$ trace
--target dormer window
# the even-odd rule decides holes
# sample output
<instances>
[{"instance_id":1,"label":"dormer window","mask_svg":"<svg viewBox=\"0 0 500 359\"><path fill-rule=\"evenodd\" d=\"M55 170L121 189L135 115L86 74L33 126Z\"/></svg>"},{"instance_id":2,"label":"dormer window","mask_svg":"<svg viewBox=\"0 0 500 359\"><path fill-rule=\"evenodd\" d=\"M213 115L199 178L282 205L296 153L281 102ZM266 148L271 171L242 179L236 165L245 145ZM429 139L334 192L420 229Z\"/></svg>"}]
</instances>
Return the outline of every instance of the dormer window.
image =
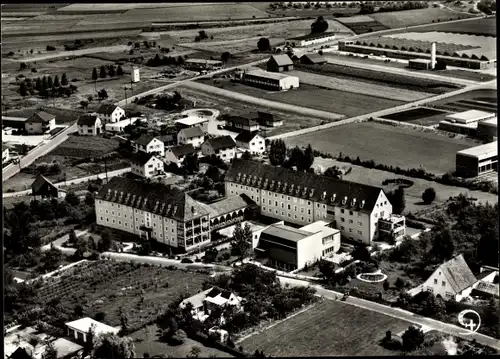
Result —
<instances>
[{"instance_id":1,"label":"dormer window","mask_svg":"<svg viewBox=\"0 0 500 359\"><path fill-rule=\"evenodd\" d=\"M326 196L327 192L326 194L326 191L324 191L321 196L321 200L325 200Z\"/></svg>"}]
</instances>

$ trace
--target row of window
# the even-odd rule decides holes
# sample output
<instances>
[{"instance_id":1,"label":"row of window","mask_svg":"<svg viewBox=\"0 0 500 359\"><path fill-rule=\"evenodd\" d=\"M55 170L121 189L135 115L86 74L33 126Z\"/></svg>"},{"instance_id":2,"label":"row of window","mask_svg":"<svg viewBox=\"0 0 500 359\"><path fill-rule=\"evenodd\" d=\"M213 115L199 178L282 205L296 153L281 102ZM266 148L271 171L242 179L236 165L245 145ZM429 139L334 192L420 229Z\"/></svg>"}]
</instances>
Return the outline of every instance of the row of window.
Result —
<instances>
[{"instance_id":1,"label":"row of window","mask_svg":"<svg viewBox=\"0 0 500 359\"><path fill-rule=\"evenodd\" d=\"M360 230L357 231L358 235L362 235L364 233ZM349 233L353 233L353 229L352 228L348 228ZM346 230L344 226L339 227L342 229L340 230L345 232L345 230Z\"/></svg>"},{"instance_id":2,"label":"row of window","mask_svg":"<svg viewBox=\"0 0 500 359\"><path fill-rule=\"evenodd\" d=\"M329 253L334 252L335 248L333 247L329 247L331 248L328 248L322 251L322 255L324 256Z\"/></svg>"},{"instance_id":3,"label":"row of window","mask_svg":"<svg viewBox=\"0 0 500 359\"><path fill-rule=\"evenodd\" d=\"M445 281L442 281L441 284L443 287L447 285L446 284ZM438 284L438 280L436 279L434 279L434 284L437 285Z\"/></svg>"}]
</instances>

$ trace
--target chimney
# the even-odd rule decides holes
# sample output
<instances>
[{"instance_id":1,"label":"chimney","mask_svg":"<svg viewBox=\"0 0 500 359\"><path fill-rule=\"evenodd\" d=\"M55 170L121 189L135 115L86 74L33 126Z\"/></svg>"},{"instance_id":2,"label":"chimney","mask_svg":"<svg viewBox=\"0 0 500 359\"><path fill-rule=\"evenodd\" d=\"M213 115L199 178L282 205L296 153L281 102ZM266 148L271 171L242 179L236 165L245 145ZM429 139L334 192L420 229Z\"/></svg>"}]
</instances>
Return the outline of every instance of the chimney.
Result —
<instances>
[{"instance_id":1,"label":"chimney","mask_svg":"<svg viewBox=\"0 0 500 359\"><path fill-rule=\"evenodd\" d=\"M435 69L436 61L436 44L434 41L431 46L431 69Z\"/></svg>"}]
</instances>

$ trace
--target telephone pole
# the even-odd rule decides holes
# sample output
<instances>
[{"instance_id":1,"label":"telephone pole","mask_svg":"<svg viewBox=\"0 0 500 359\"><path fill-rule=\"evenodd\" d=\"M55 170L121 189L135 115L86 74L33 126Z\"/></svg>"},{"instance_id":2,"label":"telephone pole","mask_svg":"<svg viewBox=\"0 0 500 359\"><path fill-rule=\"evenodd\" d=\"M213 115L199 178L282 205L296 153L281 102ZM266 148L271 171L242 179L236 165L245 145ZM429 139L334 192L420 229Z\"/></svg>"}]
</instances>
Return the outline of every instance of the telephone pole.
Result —
<instances>
[{"instance_id":1,"label":"telephone pole","mask_svg":"<svg viewBox=\"0 0 500 359\"><path fill-rule=\"evenodd\" d=\"M125 87L123 88L125 92L125 99L126 103L124 104L128 104L127 94L127 90L129 90Z\"/></svg>"},{"instance_id":2,"label":"telephone pole","mask_svg":"<svg viewBox=\"0 0 500 359\"><path fill-rule=\"evenodd\" d=\"M104 158L105 171L106 185L108 182L108 178L107 163L107 157Z\"/></svg>"}]
</instances>

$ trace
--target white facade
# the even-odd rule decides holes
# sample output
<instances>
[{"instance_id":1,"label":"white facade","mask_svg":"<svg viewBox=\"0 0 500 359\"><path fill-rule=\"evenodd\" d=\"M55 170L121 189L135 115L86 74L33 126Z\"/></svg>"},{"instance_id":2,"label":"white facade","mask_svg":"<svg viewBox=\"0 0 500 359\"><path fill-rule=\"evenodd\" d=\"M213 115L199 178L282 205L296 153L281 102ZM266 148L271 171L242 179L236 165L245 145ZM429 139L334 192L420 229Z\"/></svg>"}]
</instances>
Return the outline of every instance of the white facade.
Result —
<instances>
[{"instance_id":1,"label":"white facade","mask_svg":"<svg viewBox=\"0 0 500 359\"><path fill-rule=\"evenodd\" d=\"M260 70L253 70L243 74L243 83L258 87L271 89L279 91L286 90L299 87L299 77L287 75L280 73L264 71L259 69Z\"/></svg>"},{"instance_id":2,"label":"white facade","mask_svg":"<svg viewBox=\"0 0 500 359\"><path fill-rule=\"evenodd\" d=\"M146 146L135 143L136 151L140 151L148 153L151 153L158 152L162 158L165 154L165 148L164 143L156 138L153 138Z\"/></svg>"},{"instance_id":3,"label":"white facade","mask_svg":"<svg viewBox=\"0 0 500 359\"><path fill-rule=\"evenodd\" d=\"M117 106L113 111L111 114L103 113L99 113L97 114L101 120L105 123L115 123L120 121L125 118L125 110Z\"/></svg>"},{"instance_id":4,"label":"white facade","mask_svg":"<svg viewBox=\"0 0 500 359\"><path fill-rule=\"evenodd\" d=\"M210 156L214 154L220 159L224 161L229 161L234 158L235 158L236 154L236 147L232 147L215 150L213 150L213 149L209 143L209 142L205 141L202 145L201 147L202 153L204 156Z\"/></svg>"},{"instance_id":5,"label":"white facade","mask_svg":"<svg viewBox=\"0 0 500 359\"><path fill-rule=\"evenodd\" d=\"M201 146L203 143L205 138L204 135L199 136L187 137L185 132L182 129L177 135L177 144L180 145L185 144L189 144L193 145L193 147L197 148Z\"/></svg>"},{"instance_id":6,"label":"white facade","mask_svg":"<svg viewBox=\"0 0 500 359\"><path fill-rule=\"evenodd\" d=\"M2 151L2 162L6 162L10 159L9 148L3 148Z\"/></svg>"},{"instance_id":7,"label":"white facade","mask_svg":"<svg viewBox=\"0 0 500 359\"><path fill-rule=\"evenodd\" d=\"M440 295L444 300L448 300L453 299L458 302L467 297L472 293L473 285L459 292L454 291L446 278L439 267L428 279L422 286L424 291L430 292L435 296Z\"/></svg>"},{"instance_id":8,"label":"white facade","mask_svg":"<svg viewBox=\"0 0 500 359\"><path fill-rule=\"evenodd\" d=\"M152 156L148 162L143 165L137 163L131 162L131 172L135 174L145 178L149 178L153 176L164 172L164 162L155 156Z\"/></svg>"},{"instance_id":9,"label":"white facade","mask_svg":"<svg viewBox=\"0 0 500 359\"><path fill-rule=\"evenodd\" d=\"M84 136L94 136L98 135L102 133L102 123L100 119L101 118L97 118L94 125L78 125L78 134Z\"/></svg>"},{"instance_id":10,"label":"white facade","mask_svg":"<svg viewBox=\"0 0 500 359\"><path fill-rule=\"evenodd\" d=\"M279 81L279 86L281 90L286 90L299 87L299 78L294 76L287 76Z\"/></svg>"},{"instance_id":11,"label":"white facade","mask_svg":"<svg viewBox=\"0 0 500 359\"><path fill-rule=\"evenodd\" d=\"M119 328L109 326L105 324L94 320L88 317L85 317L65 324L67 328L68 335L76 340L81 342L86 343L88 338L88 334L91 328L93 327L94 335L98 335L108 333L118 334Z\"/></svg>"},{"instance_id":12,"label":"white facade","mask_svg":"<svg viewBox=\"0 0 500 359\"><path fill-rule=\"evenodd\" d=\"M106 123L105 126L105 130L108 132L122 133L124 132L124 128L134 123L139 119L137 118L128 118L130 119L123 120L113 123Z\"/></svg>"},{"instance_id":13,"label":"white facade","mask_svg":"<svg viewBox=\"0 0 500 359\"><path fill-rule=\"evenodd\" d=\"M250 140L252 141L249 142L245 142L236 140L236 145L239 147L249 151L252 154L260 154L264 153L266 148L265 145L265 139L261 136L257 134Z\"/></svg>"},{"instance_id":14,"label":"white facade","mask_svg":"<svg viewBox=\"0 0 500 359\"><path fill-rule=\"evenodd\" d=\"M297 47L303 47L327 42L335 40L336 36L335 35L331 35L331 36L322 37L313 39L301 39L297 40L291 39L286 42L295 43L296 48Z\"/></svg>"},{"instance_id":15,"label":"white facade","mask_svg":"<svg viewBox=\"0 0 500 359\"><path fill-rule=\"evenodd\" d=\"M140 81L140 72L139 68L135 67L134 67L131 72L131 80L134 84L135 83Z\"/></svg>"},{"instance_id":16,"label":"white facade","mask_svg":"<svg viewBox=\"0 0 500 359\"><path fill-rule=\"evenodd\" d=\"M49 121L45 122L41 122L36 121L32 122L25 122L25 129L28 134L43 134L50 131L54 129L56 125L55 122L55 118L54 118Z\"/></svg>"}]
</instances>

